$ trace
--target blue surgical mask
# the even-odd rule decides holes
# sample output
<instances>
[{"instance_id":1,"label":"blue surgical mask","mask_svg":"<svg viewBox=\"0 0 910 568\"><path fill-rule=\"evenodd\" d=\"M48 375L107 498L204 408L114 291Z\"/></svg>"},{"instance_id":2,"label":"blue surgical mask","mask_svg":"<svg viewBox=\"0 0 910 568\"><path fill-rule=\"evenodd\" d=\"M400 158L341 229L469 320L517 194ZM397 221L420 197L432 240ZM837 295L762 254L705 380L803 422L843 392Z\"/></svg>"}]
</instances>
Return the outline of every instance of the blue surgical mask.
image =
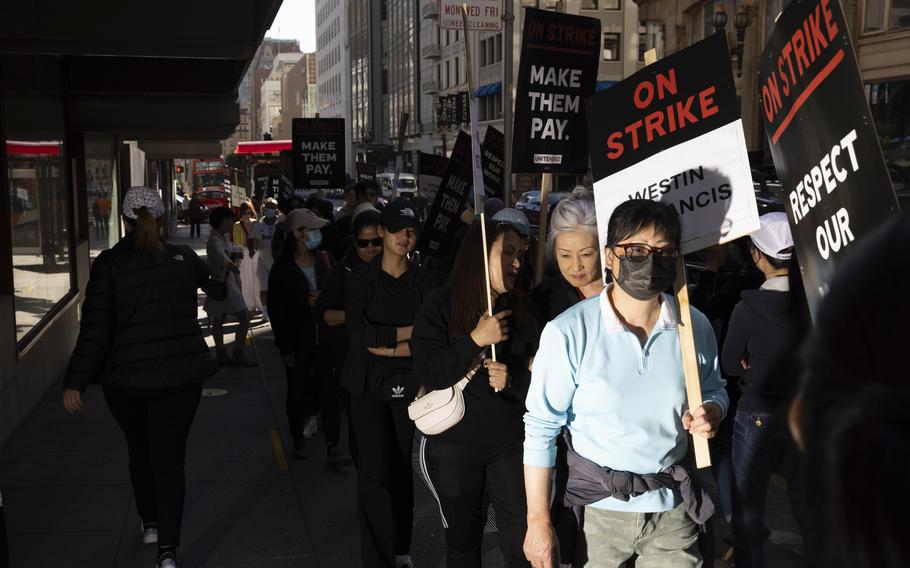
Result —
<instances>
[{"instance_id":1,"label":"blue surgical mask","mask_svg":"<svg viewBox=\"0 0 910 568\"><path fill-rule=\"evenodd\" d=\"M306 240L305 244L310 250L314 250L318 249L322 242L323 238L321 231L317 229L313 229L308 231Z\"/></svg>"},{"instance_id":2,"label":"blue surgical mask","mask_svg":"<svg viewBox=\"0 0 910 568\"><path fill-rule=\"evenodd\" d=\"M264 216L267 218L273 218L277 216L277 210L269 208L268 208L264 210Z\"/></svg>"}]
</instances>

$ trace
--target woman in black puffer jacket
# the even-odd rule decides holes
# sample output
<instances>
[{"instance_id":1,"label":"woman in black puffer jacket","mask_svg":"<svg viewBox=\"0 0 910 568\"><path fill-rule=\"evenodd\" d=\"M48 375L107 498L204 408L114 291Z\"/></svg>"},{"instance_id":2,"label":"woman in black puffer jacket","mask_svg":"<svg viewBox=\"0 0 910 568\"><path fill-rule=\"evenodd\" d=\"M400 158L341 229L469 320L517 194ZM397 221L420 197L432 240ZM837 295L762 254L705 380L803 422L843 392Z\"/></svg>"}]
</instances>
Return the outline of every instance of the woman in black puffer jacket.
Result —
<instances>
[{"instance_id":1,"label":"woman in black puffer jacket","mask_svg":"<svg viewBox=\"0 0 910 568\"><path fill-rule=\"evenodd\" d=\"M101 384L108 406L127 438L130 474L145 544L158 543L158 567L175 568L185 490L184 468L186 440L200 400L202 383L217 370L197 320L197 290L209 280L208 266L188 247L165 244L159 235L166 211L157 192L147 187L131 187L124 197L122 214L129 231L112 249L102 252L93 263L82 309L81 330L64 379L64 406L71 414L83 410L81 395L88 384Z\"/></svg>"}]
</instances>

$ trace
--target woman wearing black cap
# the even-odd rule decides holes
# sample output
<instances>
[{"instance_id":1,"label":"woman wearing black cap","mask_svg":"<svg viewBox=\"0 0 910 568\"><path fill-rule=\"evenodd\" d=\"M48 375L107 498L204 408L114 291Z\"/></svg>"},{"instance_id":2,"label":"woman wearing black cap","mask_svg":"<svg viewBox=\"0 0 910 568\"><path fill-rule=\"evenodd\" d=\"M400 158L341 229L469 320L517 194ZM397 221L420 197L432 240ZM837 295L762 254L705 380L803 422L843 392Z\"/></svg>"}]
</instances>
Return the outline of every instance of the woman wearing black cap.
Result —
<instances>
[{"instance_id":1,"label":"woman wearing black cap","mask_svg":"<svg viewBox=\"0 0 910 568\"><path fill-rule=\"evenodd\" d=\"M329 223L306 208L292 210L285 220L287 235L269 276L268 308L276 345L285 363L287 379L286 408L290 430L294 443L293 457L300 459L307 457L304 429L304 418L315 415L317 399L323 414L329 465L343 465L339 459L337 445L339 437L339 411L337 397L330 388L334 383L330 376L332 372L331 354L317 347L324 343L325 326L318 323L314 313L314 307L333 264L331 256L320 249L323 238L321 230Z\"/></svg>"},{"instance_id":2,"label":"woman wearing black cap","mask_svg":"<svg viewBox=\"0 0 910 568\"><path fill-rule=\"evenodd\" d=\"M410 550L413 516L413 479L411 469L411 444L415 428L407 415L407 405L416 395L416 386L409 342L415 316L428 289L427 281L408 257L416 246L418 225L416 210L408 200L396 199L382 211L379 235L382 239L382 254L368 263L356 267L348 276L345 303L345 323L349 333L351 344L341 383L351 394L351 417L357 449L358 491L358 515L362 546L362 564L365 568L411 566Z\"/></svg>"}]
</instances>

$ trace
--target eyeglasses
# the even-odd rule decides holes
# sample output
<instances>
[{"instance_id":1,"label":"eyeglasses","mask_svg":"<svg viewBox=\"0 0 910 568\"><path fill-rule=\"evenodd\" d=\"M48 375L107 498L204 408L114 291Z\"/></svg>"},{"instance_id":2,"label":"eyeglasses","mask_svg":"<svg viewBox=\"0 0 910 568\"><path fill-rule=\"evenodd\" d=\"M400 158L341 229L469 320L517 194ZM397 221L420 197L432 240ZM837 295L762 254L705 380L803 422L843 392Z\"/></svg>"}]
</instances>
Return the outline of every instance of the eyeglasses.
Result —
<instances>
[{"instance_id":1,"label":"eyeglasses","mask_svg":"<svg viewBox=\"0 0 910 568\"><path fill-rule=\"evenodd\" d=\"M382 245L383 241L384 240L380 237L369 239L363 239L359 238L355 239L356 241L356 246L359 248L366 248L370 245L373 245L374 247L378 247Z\"/></svg>"},{"instance_id":2,"label":"eyeglasses","mask_svg":"<svg viewBox=\"0 0 910 568\"><path fill-rule=\"evenodd\" d=\"M629 243L627 244L618 244L611 247L614 249L618 248L623 249L625 256L634 262L641 262L650 257L653 252L660 256L666 258L677 258L679 255L679 249L672 245L664 247L655 247L642 243Z\"/></svg>"}]
</instances>

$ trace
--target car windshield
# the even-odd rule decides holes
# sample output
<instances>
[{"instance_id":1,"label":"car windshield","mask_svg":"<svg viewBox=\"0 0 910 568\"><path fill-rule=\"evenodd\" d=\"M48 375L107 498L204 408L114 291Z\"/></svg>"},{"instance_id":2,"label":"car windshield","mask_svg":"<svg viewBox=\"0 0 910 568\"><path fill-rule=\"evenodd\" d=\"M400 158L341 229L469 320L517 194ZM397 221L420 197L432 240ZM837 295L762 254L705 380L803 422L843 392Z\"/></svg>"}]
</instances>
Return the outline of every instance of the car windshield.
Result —
<instances>
[{"instance_id":1,"label":"car windshield","mask_svg":"<svg viewBox=\"0 0 910 568\"><path fill-rule=\"evenodd\" d=\"M406 178L400 178L398 181L398 188L416 188L416 182L414 179Z\"/></svg>"}]
</instances>

